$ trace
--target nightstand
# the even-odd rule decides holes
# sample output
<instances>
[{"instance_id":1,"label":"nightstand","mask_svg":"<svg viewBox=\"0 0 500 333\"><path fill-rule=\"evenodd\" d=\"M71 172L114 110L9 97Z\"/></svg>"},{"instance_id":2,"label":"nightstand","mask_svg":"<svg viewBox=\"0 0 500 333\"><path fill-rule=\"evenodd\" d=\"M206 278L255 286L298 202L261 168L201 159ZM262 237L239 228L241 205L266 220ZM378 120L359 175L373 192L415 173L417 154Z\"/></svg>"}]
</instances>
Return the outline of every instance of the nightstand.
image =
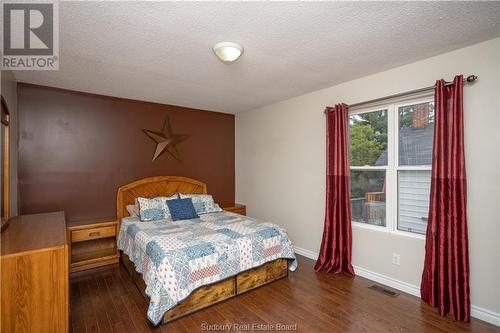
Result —
<instances>
[{"instance_id":1,"label":"nightstand","mask_svg":"<svg viewBox=\"0 0 500 333\"><path fill-rule=\"evenodd\" d=\"M116 218L108 218L67 222L68 241L70 245L70 273L98 267L111 264L118 263L119 255L117 248L117 244L118 224Z\"/></svg>"},{"instance_id":2,"label":"nightstand","mask_svg":"<svg viewBox=\"0 0 500 333\"><path fill-rule=\"evenodd\" d=\"M223 210L235 213L242 215L246 215L246 206L242 204L233 204L231 205L227 205L222 207Z\"/></svg>"}]
</instances>

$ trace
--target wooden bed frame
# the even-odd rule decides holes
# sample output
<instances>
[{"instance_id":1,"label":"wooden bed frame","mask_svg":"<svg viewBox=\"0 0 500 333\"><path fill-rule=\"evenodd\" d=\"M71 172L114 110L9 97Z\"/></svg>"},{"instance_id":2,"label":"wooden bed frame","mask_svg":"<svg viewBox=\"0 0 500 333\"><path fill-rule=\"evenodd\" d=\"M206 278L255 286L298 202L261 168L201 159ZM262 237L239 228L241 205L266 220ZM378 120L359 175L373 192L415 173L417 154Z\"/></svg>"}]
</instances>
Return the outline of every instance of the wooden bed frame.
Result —
<instances>
[{"instance_id":1,"label":"wooden bed frame","mask_svg":"<svg viewBox=\"0 0 500 333\"><path fill-rule=\"evenodd\" d=\"M259 267L244 271L234 276L218 282L198 288L185 299L173 308L166 312L163 318L163 323L167 323L189 314L238 295L258 287L288 276L288 261L284 259L277 259ZM190 178L177 176L159 176L142 179L120 187L117 194L117 217L120 229L121 219L129 215L126 206L134 203L136 197L147 197L170 196L178 192L186 194L207 194L207 187L205 183ZM122 253L121 258L122 263L145 298L149 301L149 297L145 293L146 286L141 274L136 272L134 265L126 254Z\"/></svg>"}]
</instances>

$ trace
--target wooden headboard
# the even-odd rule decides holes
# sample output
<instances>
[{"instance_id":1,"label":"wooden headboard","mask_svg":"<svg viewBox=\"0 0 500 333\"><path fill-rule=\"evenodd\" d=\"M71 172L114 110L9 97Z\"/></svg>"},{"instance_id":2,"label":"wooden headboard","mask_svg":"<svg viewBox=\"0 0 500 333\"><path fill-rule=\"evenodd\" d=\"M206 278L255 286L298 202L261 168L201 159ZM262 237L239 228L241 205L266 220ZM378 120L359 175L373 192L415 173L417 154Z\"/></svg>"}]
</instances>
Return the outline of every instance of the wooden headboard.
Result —
<instances>
[{"instance_id":1,"label":"wooden headboard","mask_svg":"<svg viewBox=\"0 0 500 333\"><path fill-rule=\"evenodd\" d=\"M159 176L155 177L146 178L132 182L119 188L117 194L117 218L119 223L121 222L121 218L124 217L129 216L126 206L134 203L136 198L141 197L150 198L160 196L170 196L178 192L185 194L207 194L207 188L206 184L200 181L185 177L177 176Z\"/></svg>"}]
</instances>

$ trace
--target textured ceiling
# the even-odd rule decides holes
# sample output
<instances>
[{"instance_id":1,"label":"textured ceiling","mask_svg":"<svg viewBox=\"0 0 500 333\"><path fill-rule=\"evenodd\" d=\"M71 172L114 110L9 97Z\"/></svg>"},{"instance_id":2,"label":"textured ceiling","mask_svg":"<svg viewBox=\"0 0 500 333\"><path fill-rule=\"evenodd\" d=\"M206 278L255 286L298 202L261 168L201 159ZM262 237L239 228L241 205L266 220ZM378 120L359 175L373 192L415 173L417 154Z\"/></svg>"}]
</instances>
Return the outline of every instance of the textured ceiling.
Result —
<instances>
[{"instance_id":1,"label":"textured ceiling","mask_svg":"<svg viewBox=\"0 0 500 333\"><path fill-rule=\"evenodd\" d=\"M157 102L231 113L248 110L349 80L388 69L495 37L500 35L500 2L494 2L245 2L60 2L60 70L49 72L18 71L14 74L21 81L113 96ZM211 48L218 41L236 41L245 47L244 56L231 65L222 64L214 55Z\"/></svg>"}]
</instances>

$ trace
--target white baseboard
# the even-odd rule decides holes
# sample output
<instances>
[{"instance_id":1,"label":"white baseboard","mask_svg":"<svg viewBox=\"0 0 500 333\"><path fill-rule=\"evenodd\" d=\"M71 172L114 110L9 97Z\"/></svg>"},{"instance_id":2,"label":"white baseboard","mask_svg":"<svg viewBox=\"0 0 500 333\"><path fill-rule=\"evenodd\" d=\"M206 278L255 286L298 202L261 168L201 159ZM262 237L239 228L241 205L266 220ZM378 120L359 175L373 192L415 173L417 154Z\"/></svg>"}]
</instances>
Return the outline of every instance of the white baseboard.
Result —
<instances>
[{"instance_id":1,"label":"white baseboard","mask_svg":"<svg viewBox=\"0 0 500 333\"><path fill-rule=\"evenodd\" d=\"M390 287L404 292L417 297L420 297L420 289L418 286L380 274L354 265L356 275L360 276L365 278L376 282Z\"/></svg>"},{"instance_id":2,"label":"white baseboard","mask_svg":"<svg viewBox=\"0 0 500 333\"><path fill-rule=\"evenodd\" d=\"M500 313L495 312L475 305L471 305L471 316L497 326L500 326Z\"/></svg>"},{"instance_id":3,"label":"white baseboard","mask_svg":"<svg viewBox=\"0 0 500 333\"><path fill-rule=\"evenodd\" d=\"M305 257L316 261L318 257L318 253L302 248L301 247L293 246L294 250L295 253L301 255Z\"/></svg>"},{"instance_id":4,"label":"white baseboard","mask_svg":"<svg viewBox=\"0 0 500 333\"><path fill-rule=\"evenodd\" d=\"M357 275L390 287L404 292L420 298L420 287L403 281L398 280L388 276L374 272L358 266L353 266ZM471 305L471 316L497 326L500 326L500 313L495 312L475 305ZM318 252L311 251L300 247L294 246L295 253L316 261L318 257Z\"/></svg>"}]
</instances>

